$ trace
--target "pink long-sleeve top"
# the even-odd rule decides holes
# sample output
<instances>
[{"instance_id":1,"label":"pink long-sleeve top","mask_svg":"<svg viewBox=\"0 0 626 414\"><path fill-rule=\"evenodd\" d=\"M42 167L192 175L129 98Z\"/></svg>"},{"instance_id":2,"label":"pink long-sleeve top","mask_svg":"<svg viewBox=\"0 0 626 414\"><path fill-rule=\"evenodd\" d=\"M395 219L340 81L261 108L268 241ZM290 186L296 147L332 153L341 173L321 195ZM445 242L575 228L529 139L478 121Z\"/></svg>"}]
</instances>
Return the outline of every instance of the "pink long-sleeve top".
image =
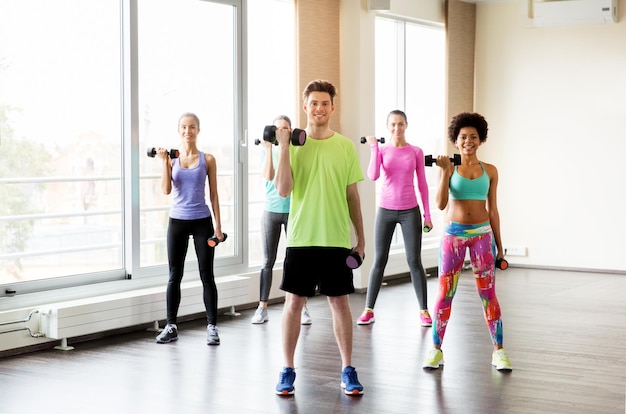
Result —
<instances>
[{"instance_id":1,"label":"pink long-sleeve top","mask_svg":"<svg viewBox=\"0 0 626 414\"><path fill-rule=\"evenodd\" d=\"M417 177L417 186L421 198L424 221L430 221L429 196L425 173L424 155L421 148L408 144L404 147L384 146L380 147L377 143L372 143L370 161L367 172L368 177L375 182L380 177L381 169L385 173L379 203L380 207L392 210L405 210L413 208L418 205L415 188L415 177Z\"/></svg>"}]
</instances>

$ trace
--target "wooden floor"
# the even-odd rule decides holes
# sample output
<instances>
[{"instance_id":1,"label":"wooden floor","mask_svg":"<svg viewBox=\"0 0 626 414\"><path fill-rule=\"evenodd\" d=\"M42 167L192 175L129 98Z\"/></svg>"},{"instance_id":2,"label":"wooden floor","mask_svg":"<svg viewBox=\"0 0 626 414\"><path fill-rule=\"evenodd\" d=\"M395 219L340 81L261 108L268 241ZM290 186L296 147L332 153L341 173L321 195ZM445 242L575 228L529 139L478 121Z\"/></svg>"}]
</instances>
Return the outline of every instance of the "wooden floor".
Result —
<instances>
[{"instance_id":1,"label":"wooden floor","mask_svg":"<svg viewBox=\"0 0 626 414\"><path fill-rule=\"evenodd\" d=\"M490 364L491 346L471 272L463 272L444 344L445 367L436 371L423 371L421 363L431 345L431 329L418 326L417 303L409 283L391 284L382 288L376 308L376 323L370 326L355 326L354 363L366 393L361 397L348 397L339 388L340 361L332 332L329 308L324 297L315 297L308 303L314 323L302 329L297 355L296 396L278 397L273 392L282 364L280 319L282 304L270 306L270 321L263 325L250 325L253 310L242 311L241 317L219 316L222 346L206 347L203 321L180 323L178 343L155 345L153 332L139 331L76 344L73 351L50 350L0 359L0 414L44 413L301 413L525 413L625 413L626 376L626 276L519 269L512 268L498 274L497 292L503 312L505 342L514 370L508 374L495 371ZM365 294L353 294L351 300L355 320L364 305ZM437 292L436 278L428 279L430 308Z\"/></svg>"}]
</instances>

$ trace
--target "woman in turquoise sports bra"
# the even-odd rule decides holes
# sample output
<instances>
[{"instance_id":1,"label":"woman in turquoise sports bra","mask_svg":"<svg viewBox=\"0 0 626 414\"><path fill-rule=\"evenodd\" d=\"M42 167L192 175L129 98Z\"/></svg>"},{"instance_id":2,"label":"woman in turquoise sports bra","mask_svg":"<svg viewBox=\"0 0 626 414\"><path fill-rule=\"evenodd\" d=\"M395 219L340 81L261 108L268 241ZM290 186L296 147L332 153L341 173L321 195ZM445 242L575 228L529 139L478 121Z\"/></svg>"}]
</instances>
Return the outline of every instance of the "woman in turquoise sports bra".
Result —
<instances>
[{"instance_id":1,"label":"woman in turquoise sports bra","mask_svg":"<svg viewBox=\"0 0 626 414\"><path fill-rule=\"evenodd\" d=\"M495 166L479 161L477 154L478 149L487 140L488 124L481 114L464 112L454 116L448 129L448 138L460 152L461 164L455 167L448 156L438 156L437 164L441 169L439 188L436 197L438 207L442 210L447 208L446 227L442 236L439 258L439 287L433 315L433 346L422 367L436 369L443 364L443 354L441 348L447 324L450 317L452 303L468 248L478 291L494 348L492 356L492 364L498 371L510 371L512 367L502 346L503 340L501 313L495 290L495 261L504 256L500 234L500 223L496 195L498 179L498 172Z\"/></svg>"}]
</instances>

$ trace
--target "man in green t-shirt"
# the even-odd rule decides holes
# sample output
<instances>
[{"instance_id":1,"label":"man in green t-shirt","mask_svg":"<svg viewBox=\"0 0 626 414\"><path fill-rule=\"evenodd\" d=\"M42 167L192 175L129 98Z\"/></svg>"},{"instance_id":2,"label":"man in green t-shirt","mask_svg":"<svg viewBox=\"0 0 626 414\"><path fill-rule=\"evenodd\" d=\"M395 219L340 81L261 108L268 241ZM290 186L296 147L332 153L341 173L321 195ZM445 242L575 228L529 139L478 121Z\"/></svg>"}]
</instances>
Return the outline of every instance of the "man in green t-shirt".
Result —
<instances>
[{"instance_id":1,"label":"man in green t-shirt","mask_svg":"<svg viewBox=\"0 0 626 414\"><path fill-rule=\"evenodd\" d=\"M334 109L335 86L325 80L314 80L308 84L303 92L303 108L307 115L307 140L304 146L290 146L290 133L277 130L276 135L279 142L280 159L274 181L278 193L283 197L291 196L290 220L287 235L287 249L283 267L283 278L280 288L286 292L282 326L284 366L275 390L278 395L292 395L295 389L294 355L300 331L300 316L307 297L314 296L317 288L321 294L326 295L332 312L334 331L342 360L341 385L345 393L351 395L359 395L364 392L352 363L353 324L348 295L354 292L352 269L346 264L346 258L351 252L350 223L354 226L357 242L353 250L363 257L365 245L363 226L357 182L362 181L363 177L354 142L329 129L329 121Z\"/></svg>"}]
</instances>

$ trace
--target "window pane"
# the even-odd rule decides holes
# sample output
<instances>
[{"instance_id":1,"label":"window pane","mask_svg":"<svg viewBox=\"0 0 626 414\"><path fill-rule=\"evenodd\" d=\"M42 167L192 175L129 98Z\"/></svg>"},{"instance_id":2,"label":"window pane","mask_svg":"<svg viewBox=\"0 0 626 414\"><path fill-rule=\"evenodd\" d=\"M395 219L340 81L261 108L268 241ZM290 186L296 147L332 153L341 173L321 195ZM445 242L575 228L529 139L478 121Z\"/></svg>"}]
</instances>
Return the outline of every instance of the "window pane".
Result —
<instances>
[{"instance_id":1,"label":"window pane","mask_svg":"<svg viewBox=\"0 0 626 414\"><path fill-rule=\"evenodd\" d=\"M382 18L376 18L375 23L375 108L376 119L375 122L376 136L384 137L389 135L385 123L387 114L392 110L401 108L404 97L404 91L398 89L398 75L404 67L399 67L398 50L397 28L398 22Z\"/></svg>"},{"instance_id":2,"label":"window pane","mask_svg":"<svg viewBox=\"0 0 626 414\"><path fill-rule=\"evenodd\" d=\"M179 148L180 140L177 130L179 116L186 112L194 112L200 119L200 133L198 137L198 149L216 156L222 230L231 235L216 251L216 258L235 255L235 203L236 197L235 174L235 151L238 139L235 127L235 19L236 7L199 0L139 0L138 5L138 23L140 148L156 147ZM171 196L164 196L160 188L161 166L159 160L142 155L140 159L141 251L141 267L168 263L165 244ZM196 262L195 252L192 246L188 251L187 260L193 266Z\"/></svg>"},{"instance_id":3,"label":"window pane","mask_svg":"<svg viewBox=\"0 0 626 414\"><path fill-rule=\"evenodd\" d=\"M3 0L0 4L0 146L3 155L0 169L0 283L9 283L115 270L121 275L123 264L121 193L120 36L120 3L103 0L68 0L52 2L47 0Z\"/></svg>"},{"instance_id":4,"label":"window pane","mask_svg":"<svg viewBox=\"0 0 626 414\"><path fill-rule=\"evenodd\" d=\"M409 127L406 136L408 142L423 149L424 153L436 155L445 152L444 132L445 64L444 58L445 44L444 31L439 28L415 24L403 21L377 17L375 29L376 76L375 80L376 104L376 136L387 136L386 117L392 109L402 109L407 115ZM441 230L441 212L436 208L435 199L437 168L426 168L427 180L432 185L429 189L430 210L434 228L430 233L423 235L423 244L437 243ZM403 245L401 229L397 226L392 245L397 248ZM376 184L378 204L380 186L382 181L378 180Z\"/></svg>"},{"instance_id":5,"label":"window pane","mask_svg":"<svg viewBox=\"0 0 626 414\"><path fill-rule=\"evenodd\" d=\"M295 52L294 5L293 0L255 0L248 3L248 152L248 176L249 200L248 207L249 221L248 244L248 260L250 265L261 265L263 258L261 235L261 221L264 208L265 185L261 175L261 166L263 154L262 146L254 144L255 139L261 139L264 127L271 124L276 115L287 115L294 123L296 114L295 67ZM285 237L283 233L278 250L277 262L283 261Z\"/></svg>"},{"instance_id":6,"label":"window pane","mask_svg":"<svg viewBox=\"0 0 626 414\"><path fill-rule=\"evenodd\" d=\"M383 18L376 18L375 23L375 129L375 136L388 138L389 136L386 126L386 117L391 110L402 108L404 91L398 89L398 75L402 68L398 56L398 41L397 34L399 22ZM378 207L381 190L383 180L379 179L375 183L376 203ZM396 230L392 239L392 245L403 239L397 237L400 233L400 226L396 226Z\"/></svg>"},{"instance_id":7,"label":"window pane","mask_svg":"<svg viewBox=\"0 0 626 414\"><path fill-rule=\"evenodd\" d=\"M445 94L445 62L444 58L445 46L444 30L437 28L407 23L406 28L406 105L410 128L410 141L424 150L425 155L434 155L446 153L444 136L445 128L444 104ZM442 213L436 206L435 200L438 178L438 167L426 167L426 175L429 186L430 209L434 227L432 231L423 235L423 243L436 243L441 234L442 226Z\"/></svg>"}]
</instances>

